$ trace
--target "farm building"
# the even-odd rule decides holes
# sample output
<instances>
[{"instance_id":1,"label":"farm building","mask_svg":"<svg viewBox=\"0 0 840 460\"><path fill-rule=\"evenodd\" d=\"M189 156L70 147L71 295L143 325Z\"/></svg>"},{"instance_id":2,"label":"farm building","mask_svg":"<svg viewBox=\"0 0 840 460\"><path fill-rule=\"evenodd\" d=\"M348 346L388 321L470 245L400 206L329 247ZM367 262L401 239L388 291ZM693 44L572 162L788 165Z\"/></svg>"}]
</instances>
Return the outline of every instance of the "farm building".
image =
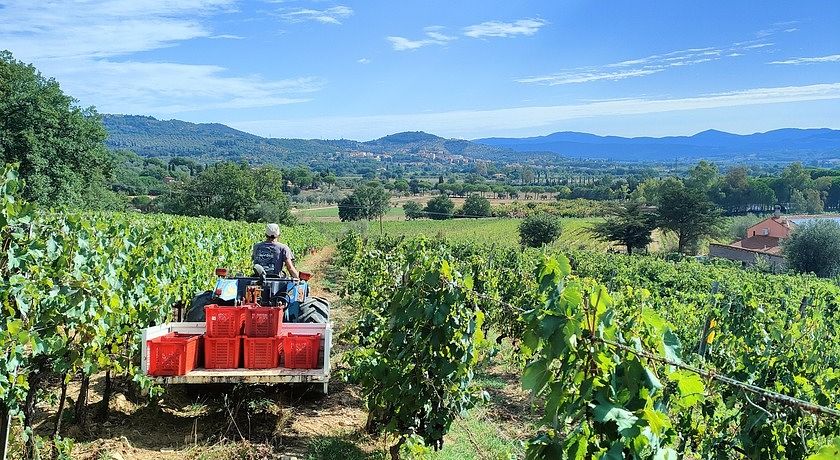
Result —
<instances>
[{"instance_id":1,"label":"farm building","mask_svg":"<svg viewBox=\"0 0 840 460\"><path fill-rule=\"evenodd\" d=\"M747 229L744 238L727 245L711 243L709 247L709 256L728 259L741 262L748 265L754 264L758 258L764 257L773 267L780 269L784 267L784 259L781 246L782 241L790 236L791 232L798 226L814 221L827 219L836 221L840 224L840 215L792 215L784 216L777 212L773 216L763 220Z\"/></svg>"}]
</instances>

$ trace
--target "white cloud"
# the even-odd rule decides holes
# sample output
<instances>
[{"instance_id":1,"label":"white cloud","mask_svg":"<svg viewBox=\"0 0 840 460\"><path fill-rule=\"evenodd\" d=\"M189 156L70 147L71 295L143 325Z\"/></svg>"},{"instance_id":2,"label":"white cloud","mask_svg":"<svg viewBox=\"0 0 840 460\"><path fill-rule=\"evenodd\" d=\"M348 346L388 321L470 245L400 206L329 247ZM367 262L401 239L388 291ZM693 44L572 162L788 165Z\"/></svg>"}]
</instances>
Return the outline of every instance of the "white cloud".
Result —
<instances>
[{"instance_id":1,"label":"white cloud","mask_svg":"<svg viewBox=\"0 0 840 460\"><path fill-rule=\"evenodd\" d=\"M66 92L79 99L83 105L96 105L101 112L142 113L162 114L216 108L260 107L308 101L304 95L320 89L324 82L316 78L306 77L273 80L256 75L233 75L224 66L183 64L168 62L141 62L131 56L137 53L172 46L193 39L241 39L238 35L216 34L204 24L209 15L233 11L235 0L90 0L71 2L55 0L0 0L0 47L10 49L17 59L34 63L44 75L58 78Z\"/></svg>"},{"instance_id":2,"label":"white cloud","mask_svg":"<svg viewBox=\"0 0 840 460\"><path fill-rule=\"evenodd\" d=\"M592 82L597 81L615 81L646 76L663 72L669 69L700 64L739 56L773 45L768 43L741 42L722 48L709 47L688 49L659 54L597 66L588 66L569 69L547 75L531 76L515 79L520 83L545 85L549 86Z\"/></svg>"},{"instance_id":3,"label":"white cloud","mask_svg":"<svg viewBox=\"0 0 840 460\"><path fill-rule=\"evenodd\" d=\"M451 41L456 39L457 37L447 35L443 32L444 28L441 26L431 26L424 28L424 38L414 40L399 36L389 36L385 38L391 43L393 49L397 51L413 50L430 45L445 45Z\"/></svg>"},{"instance_id":4,"label":"white cloud","mask_svg":"<svg viewBox=\"0 0 840 460\"><path fill-rule=\"evenodd\" d=\"M173 45L179 41L212 36L211 31L198 20L203 15L230 10L235 0L151 0L147 1L123 0L91 0L83 2L66 2L54 0L33 1L29 0L8 0L3 2L0 11L0 42L3 48L10 49L19 58L30 61L42 59L75 57L81 58L107 57L156 49Z\"/></svg>"},{"instance_id":5,"label":"white cloud","mask_svg":"<svg viewBox=\"0 0 840 460\"><path fill-rule=\"evenodd\" d=\"M491 21L469 26L464 28L464 35L472 38L493 37L513 37L519 35L530 36L535 34L544 26L549 23L541 19L522 19L512 22Z\"/></svg>"},{"instance_id":6,"label":"white cloud","mask_svg":"<svg viewBox=\"0 0 840 460\"><path fill-rule=\"evenodd\" d=\"M819 63L836 62L840 62L840 54L835 54L837 55L832 55L816 57L803 57L793 58L785 60L775 61L770 62L770 64L785 65L795 65L810 64Z\"/></svg>"},{"instance_id":7,"label":"white cloud","mask_svg":"<svg viewBox=\"0 0 840 460\"><path fill-rule=\"evenodd\" d=\"M158 62L116 62L105 60L71 62L51 62L45 70L49 72L54 64L61 68L63 86L66 91L85 102L93 104L102 112L136 113L143 114L168 114L211 109L229 109L263 107L305 102L309 100L308 94L319 90L324 84L320 79L308 77L277 80L270 80L257 75L231 76L226 68L213 65L193 65Z\"/></svg>"},{"instance_id":8,"label":"white cloud","mask_svg":"<svg viewBox=\"0 0 840 460\"><path fill-rule=\"evenodd\" d=\"M328 24L341 24L341 20L350 16L355 12L347 6L337 6L321 10L306 8L301 8L289 10L284 10L280 12L279 16L286 21L296 23L300 22L313 21Z\"/></svg>"},{"instance_id":9,"label":"white cloud","mask_svg":"<svg viewBox=\"0 0 840 460\"><path fill-rule=\"evenodd\" d=\"M237 35L231 34L221 34L219 35L215 35L207 37L207 38L212 39L225 39L240 40L245 39L245 37Z\"/></svg>"},{"instance_id":10,"label":"white cloud","mask_svg":"<svg viewBox=\"0 0 840 460\"><path fill-rule=\"evenodd\" d=\"M372 62L371 59L365 58L361 58L356 61L356 62L360 64L368 64Z\"/></svg>"},{"instance_id":11,"label":"white cloud","mask_svg":"<svg viewBox=\"0 0 840 460\"><path fill-rule=\"evenodd\" d=\"M445 136L472 138L519 130L547 130L561 123L576 120L662 113L759 105L840 99L840 82L802 86L758 88L680 98L661 98L657 99L639 98L607 100L570 105L517 107L488 110L470 110L445 112L353 117L330 117L283 120L267 120L232 123L234 127L256 133L273 133L283 136L295 137L356 138L374 138L390 133L408 130L422 130Z\"/></svg>"}]
</instances>

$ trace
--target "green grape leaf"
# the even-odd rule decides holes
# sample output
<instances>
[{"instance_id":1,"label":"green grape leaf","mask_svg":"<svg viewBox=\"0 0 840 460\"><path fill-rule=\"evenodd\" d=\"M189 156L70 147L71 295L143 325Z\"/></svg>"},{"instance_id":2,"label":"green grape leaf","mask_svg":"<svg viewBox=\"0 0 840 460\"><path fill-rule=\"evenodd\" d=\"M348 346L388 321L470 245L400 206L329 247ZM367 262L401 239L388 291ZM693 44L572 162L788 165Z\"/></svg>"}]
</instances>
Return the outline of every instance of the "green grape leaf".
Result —
<instances>
[{"instance_id":1,"label":"green grape leaf","mask_svg":"<svg viewBox=\"0 0 840 460\"><path fill-rule=\"evenodd\" d=\"M619 431L632 428L639 419L631 412L624 408L611 403L602 403L594 407L594 416L595 420L604 423L614 421L617 425Z\"/></svg>"}]
</instances>

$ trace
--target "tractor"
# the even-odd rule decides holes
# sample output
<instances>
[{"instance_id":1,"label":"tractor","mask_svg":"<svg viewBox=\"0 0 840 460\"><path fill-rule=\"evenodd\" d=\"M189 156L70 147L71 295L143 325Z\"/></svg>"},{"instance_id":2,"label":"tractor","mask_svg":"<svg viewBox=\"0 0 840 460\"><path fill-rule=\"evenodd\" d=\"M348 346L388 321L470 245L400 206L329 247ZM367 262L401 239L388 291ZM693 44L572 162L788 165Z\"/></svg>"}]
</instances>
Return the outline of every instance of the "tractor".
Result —
<instances>
[{"instance_id":1,"label":"tractor","mask_svg":"<svg viewBox=\"0 0 840 460\"><path fill-rule=\"evenodd\" d=\"M231 276L225 268L216 269L217 280L214 289L206 291L194 297L184 319L189 322L205 322L205 306L212 304L223 306L241 305L246 299L249 289L260 292L258 303L263 306L284 308L283 323L326 323L329 318L329 303L326 299L309 296L309 280L312 274L301 272L299 279L268 275L262 266L254 264L254 276L245 276L241 273Z\"/></svg>"},{"instance_id":2,"label":"tractor","mask_svg":"<svg viewBox=\"0 0 840 460\"><path fill-rule=\"evenodd\" d=\"M332 324L329 319L330 303L323 298L310 296L309 285L310 274L301 272L299 278L268 275L262 266L255 264L253 277L238 273L231 275L227 269L219 268L214 272L217 277L214 288L194 297L182 320L149 327L142 332L141 369L161 384L274 384L278 383L315 384L323 394L327 393L330 374L330 353L332 341ZM247 338L216 339L204 336L208 330L205 312L209 305L216 312L223 310L225 306L249 309L277 308L283 311L276 342L288 344L313 339L307 349L314 353L306 366L296 364L302 355L279 352L270 347L264 356L275 359L273 365L249 367L247 357L238 365L209 368L206 364L211 341L216 340L239 342L242 347L238 357L247 355L252 342L271 339ZM161 341L180 340L188 343L196 336L203 338L204 351L192 351L184 346L177 354L163 355ZM195 365L167 374L153 373L160 363L169 364L177 362L183 353L190 353ZM236 361L236 354L227 354ZM205 364L199 359L204 354Z\"/></svg>"}]
</instances>

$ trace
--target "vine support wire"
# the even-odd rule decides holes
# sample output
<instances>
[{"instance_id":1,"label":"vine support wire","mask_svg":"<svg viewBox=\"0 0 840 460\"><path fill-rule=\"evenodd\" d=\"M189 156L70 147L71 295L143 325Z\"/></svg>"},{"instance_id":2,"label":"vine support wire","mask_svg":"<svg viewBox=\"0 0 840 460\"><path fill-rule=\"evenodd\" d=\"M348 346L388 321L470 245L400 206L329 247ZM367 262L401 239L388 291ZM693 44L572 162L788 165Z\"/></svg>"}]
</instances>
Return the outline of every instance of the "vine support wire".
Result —
<instances>
[{"instance_id":1,"label":"vine support wire","mask_svg":"<svg viewBox=\"0 0 840 460\"><path fill-rule=\"evenodd\" d=\"M830 416L840 418L840 410L819 405L743 382L730 377L683 363L667 359L643 350L638 350L629 346L598 337L591 337L590 339L621 350L655 361L697 374L707 379L713 380L760 396L765 399L769 399L790 407L798 408L810 413ZM475 293L477 297L493 302L505 307L522 312L522 308L491 297L481 293Z\"/></svg>"},{"instance_id":2,"label":"vine support wire","mask_svg":"<svg viewBox=\"0 0 840 460\"><path fill-rule=\"evenodd\" d=\"M605 339L593 337L592 340L600 342L612 347L655 361L682 369L696 374L708 379L717 381L758 395L766 399L770 399L785 405L801 409L813 414L822 414L840 418L840 410L822 406L743 382L727 376L695 367L684 363L671 360L656 355Z\"/></svg>"}]
</instances>

